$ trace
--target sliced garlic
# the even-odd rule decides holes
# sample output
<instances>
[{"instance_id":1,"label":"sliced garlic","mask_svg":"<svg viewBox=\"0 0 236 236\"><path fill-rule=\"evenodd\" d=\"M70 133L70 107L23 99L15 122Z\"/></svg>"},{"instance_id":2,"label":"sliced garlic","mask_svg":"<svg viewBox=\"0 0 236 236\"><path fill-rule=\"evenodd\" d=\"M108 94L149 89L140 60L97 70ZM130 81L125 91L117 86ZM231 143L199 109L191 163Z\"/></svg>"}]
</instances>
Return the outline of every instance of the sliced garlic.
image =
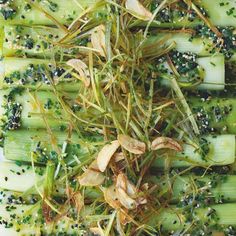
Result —
<instances>
[{"instance_id":1,"label":"sliced garlic","mask_svg":"<svg viewBox=\"0 0 236 236\"><path fill-rule=\"evenodd\" d=\"M71 66L74 69L79 73L79 77L78 78L83 82L86 87L89 87L91 78L90 75L89 69L88 67L82 60L78 59L69 59L71 60L67 61L67 65Z\"/></svg>"},{"instance_id":2,"label":"sliced garlic","mask_svg":"<svg viewBox=\"0 0 236 236\"><path fill-rule=\"evenodd\" d=\"M109 144L105 145L101 150L98 155L97 160L98 169L102 172L104 172L106 169L112 157L119 147L120 145L118 141L119 140L114 140L116 141L113 141Z\"/></svg>"},{"instance_id":3,"label":"sliced garlic","mask_svg":"<svg viewBox=\"0 0 236 236\"><path fill-rule=\"evenodd\" d=\"M116 183L116 194L121 204L127 209L133 209L137 207L137 203L135 199L133 199L136 195L137 191L135 187L122 172L117 176Z\"/></svg>"},{"instance_id":4,"label":"sliced garlic","mask_svg":"<svg viewBox=\"0 0 236 236\"><path fill-rule=\"evenodd\" d=\"M121 188L126 191L127 189L127 177L122 173L118 174L118 175L116 179L116 188Z\"/></svg>"},{"instance_id":5,"label":"sliced garlic","mask_svg":"<svg viewBox=\"0 0 236 236\"><path fill-rule=\"evenodd\" d=\"M82 175L78 177L78 182L79 180L80 185L85 186L96 186L100 185L104 182L105 178L105 176L99 171L97 163L97 160L94 160L91 165L85 171Z\"/></svg>"},{"instance_id":6,"label":"sliced garlic","mask_svg":"<svg viewBox=\"0 0 236 236\"><path fill-rule=\"evenodd\" d=\"M120 153L116 153L115 152L114 157L115 162L118 162L125 159L124 153L122 152L118 152Z\"/></svg>"},{"instance_id":7,"label":"sliced garlic","mask_svg":"<svg viewBox=\"0 0 236 236\"><path fill-rule=\"evenodd\" d=\"M114 184L109 187L105 189L104 188L103 194L104 192L104 198L107 203L113 208L116 209L120 208L120 203L117 196L116 192L116 188Z\"/></svg>"},{"instance_id":8,"label":"sliced garlic","mask_svg":"<svg viewBox=\"0 0 236 236\"><path fill-rule=\"evenodd\" d=\"M128 179L127 182L127 193L130 197L134 198L137 197L137 189Z\"/></svg>"},{"instance_id":9,"label":"sliced garlic","mask_svg":"<svg viewBox=\"0 0 236 236\"><path fill-rule=\"evenodd\" d=\"M95 27L91 34L91 43L93 48L97 50L102 57L106 57L106 53L105 55L106 50L105 35L105 27L104 25L100 25L96 27Z\"/></svg>"},{"instance_id":10,"label":"sliced garlic","mask_svg":"<svg viewBox=\"0 0 236 236\"><path fill-rule=\"evenodd\" d=\"M170 138L166 137L158 137L152 141L151 146L151 150L168 149L170 149L180 152L182 151L182 146L176 141Z\"/></svg>"},{"instance_id":11,"label":"sliced garlic","mask_svg":"<svg viewBox=\"0 0 236 236\"><path fill-rule=\"evenodd\" d=\"M121 146L128 151L134 154L141 154L145 153L146 149L146 145L145 143L130 137L130 136L122 134L120 135L118 135L118 140Z\"/></svg>"},{"instance_id":12,"label":"sliced garlic","mask_svg":"<svg viewBox=\"0 0 236 236\"><path fill-rule=\"evenodd\" d=\"M129 196L122 188L116 188L116 193L119 200L122 205L127 209L134 209L138 206L137 205L136 201Z\"/></svg>"},{"instance_id":13,"label":"sliced garlic","mask_svg":"<svg viewBox=\"0 0 236 236\"><path fill-rule=\"evenodd\" d=\"M137 0L126 0L126 1L125 5L127 10L129 10L130 13L137 18L142 20L147 21L151 20L153 16L153 14L148 10Z\"/></svg>"}]
</instances>

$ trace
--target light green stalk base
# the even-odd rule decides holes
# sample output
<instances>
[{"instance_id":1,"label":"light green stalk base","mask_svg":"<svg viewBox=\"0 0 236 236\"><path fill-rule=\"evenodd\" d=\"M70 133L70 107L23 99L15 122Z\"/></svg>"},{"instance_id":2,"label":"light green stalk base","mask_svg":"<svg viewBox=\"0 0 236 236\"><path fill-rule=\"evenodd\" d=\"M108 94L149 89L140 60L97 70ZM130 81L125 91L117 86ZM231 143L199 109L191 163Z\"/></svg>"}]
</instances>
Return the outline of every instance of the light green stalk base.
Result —
<instances>
[{"instance_id":1,"label":"light green stalk base","mask_svg":"<svg viewBox=\"0 0 236 236\"><path fill-rule=\"evenodd\" d=\"M22 105L21 120L21 128L49 128L56 130L66 129L74 125L74 129L77 125L84 124L87 126L94 125L88 121L88 117L92 117L98 115L99 113L96 108L91 107L88 109L83 107L79 105L76 99L80 94L84 94L84 88L82 85L76 93L69 93L60 91L55 93L48 91L33 91L25 90L22 92L18 91L14 93L14 102ZM4 96L5 95L9 95L10 90L0 90L0 116L2 119L1 121L7 120L7 117L4 115L7 109L5 107L8 102Z\"/></svg>"},{"instance_id":2,"label":"light green stalk base","mask_svg":"<svg viewBox=\"0 0 236 236\"><path fill-rule=\"evenodd\" d=\"M205 57L199 58L197 59L197 63L204 69L205 73L204 79L203 83L198 86L197 88L201 90L223 90L225 87L225 61L223 56L214 56L210 57Z\"/></svg>"},{"instance_id":3,"label":"light green stalk base","mask_svg":"<svg viewBox=\"0 0 236 236\"><path fill-rule=\"evenodd\" d=\"M21 94L16 94L15 98L15 102L19 103L23 106L21 117L21 127L28 128L47 128L45 127L58 128L63 127L67 128L71 120L69 115L61 106L57 98L53 92L43 91L27 91L27 90ZM0 93L0 102L1 106L0 111L0 115L2 118L5 112L3 107L6 102L4 95L9 93L9 91L1 90ZM70 98L74 96L73 94L64 93L60 93L59 97L62 96ZM46 105L49 104L49 107Z\"/></svg>"},{"instance_id":4,"label":"light green stalk base","mask_svg":"<svg viewBox=\"0 0 236 236\"><path fill-rule=\"evenodd\" d=\"M8 88L19 87L27 88L35 90L51 90L54 88L50 83L49 85L44 82L40 81L41 82L35 82L33 77L27 78L27 82L23 84L20 80L14 78L12 83L7 83L5 78L9 78L13 73L20 72L22 79L27 69L29 70L30 66L33 65L35 66L40 65L47 67L47 75L58 67L68 70L62 74L66 75L67 71L69 73L71 70L65 63L56 63L52 61L48 60L28 58L24 58L6 57L0 63L0 89L4 89ZM72 92L77 92L81 86L81 83L75 78L62 78L63 76L57 77L59 81L53 81L55 86L56 90ZM51 64L51 68L47 66Z\"/></svg>"},{"instance_id":5,"label":"light green stalk base","mask_svg":"<svg viewBox=\"0 0 236 236\"><path fill-rule=\"evenodd\" d=\"M232 164L235 160L235 135L219 135L215 137L211 136L205 137L208 142L209 151L207 155L203 157L199 150L199 146L193 143L184 145L184 151L181 153L177 153L175 156L171 155L168 158L160 156L154 161L153 166L159 168L168 167L176 167L199 166L205 166L203 167L214 165L218 166Z\"/></svg>"},{"instance_id":6,"label":"light green stalk base","mask_svg":"<svg viewBox=\"0 0 236 236\"><path fill-rule=\"evenodd\" d=\"M209 221L209 213L213 210L215 210L215 213L219 219L217 222L217 224L225 226L230 225L236 225L235 217L236 215L236 204L232 203L227 203L229 204L225 204L213 205L206 208L195 209L195 211L192 216L194 217L194 220L199 221L199 224ZM152 217L150 224L158 226L162 225L163 232L164 231L181 231L181 230L189 228L190 224L191 223L187 223L183 209L174 207L171 209L172 208L167 208L163 210L164 211L158 215L160 216ZM214 220L210 220L210 225L214 225Z\"/></svg>"},{"instance_id":7,"label":"light green stalk base","mask_svg":"<svg viewBox=\"0 0 236 236\"><path fill-rule=\"evenodd\" d=\"M216 56L206 57L201 57L196 60L197 64L204 70L203 75L203 79L202 83L195 88L193 89L204 90L224 90L225 86L225 61L224 56L220 55ZM169 80L163 79L162 78L161 84L168 87L170 86L170 84ZM172 71L166 62L164 65L168 70L168 71L172 72ZM181 82L180 85L181 87Z\"/></svg>"},{"instance_id":8,"label":"light green stalk base","mask_svg":"<svg viewBox=\"0 0 236 236\"><path fill-rule=\"evenodd\" d=\"M34 24L35 25L55 25L55 22L51 20L48 16L52 16L54 18L61 24L69 25L71 21L75 20L83 11L83 9L87 8L96 3L96 0L83 0L77 1L69 0L65 1L63 0L51 1L51 5L49 1L41 1L36 3L37 8L31 4L33 1L26 1L22 2L21 0L14 0L12 5L17 11L16 15L12 19L4 20L1 14L0 23L5 25L6 24L13 24L30 25ZM31 9L25 10L27 2L31 5ZM45 10L46 14L43 12ZM22 14L24 17L23 19Z\"/></svg>"},{"instance_id":9,"label":"light green stalk base","mask_svg":"<svg viewBox=\"0 0 236 236\"><path fill-rule=\"evenodd\" d=\"M203 133L207 133L213 129L214 132L221 133L232 134L236 134L236 99L231 97L229 93L228 98L222 97L205 99L200 97L188 97L187 100L188 103L191 108L200 129Z\"/></svg>"},{"instance_id":10,"label":"light green stalk base","mask_svg":"<svg viewBox=\"0 0 236 236\"><path fill-rule=\"evenodd\" d=\"M67 218L63 218L55 225L57 225L56 229L52 224L44 225L40 225L37 221L38 218L37 213L38 208L39 210L39 205L31 206L24 205L16 206L16 209L12 209L10 212L6 210L6 205L2 204L0 207L0 213L3 219L8 222L13 224L10 229L5 229L3 224L1 225L0 232L5 232L4 236L6 235L20 235L14 233L21 228L20 233L21 236L25 232L29 236L33 229L37 232L51 233L56 231L57 233L62 232L66 232L69 236L73 231L71 226L77 222L71 221ZM183 209L174 207L165 208L166 209L157 215L152 215L152 219L149 220L148 224L155 227L159 227L162 226L162 231L167 232L173 231L176 232L187 228L191 225L187 221L184 214ZM219 219L216 223L223 226L236 225L235 219L236 211L236 204L222 204L220 205L213 205L208 208L204 208L196 209L194 213L193 217L195 221L199 221L200 225L202 223L210 222L209 224L213 226L214 224L214 220L209 220L209 214L213 209ZM16 219L20 220L24 216L30 215L33 217L26 223L22 223L20 226L15 219L12 219L11 214L16 214ZM76 229L77 235L82 235L80 230Z\"/></svg>"},{"instance_id":11,"label":"light green stalk base","mask_svg":"<svg viewBox=\"0 0 236 236\"><path fill-rule=\"evenodd\" d=\"M23 192L34 186L35 183L43 179L44 172L44 168L36 167L36 172L34 172L31 166L23 165L16 165L15 163L11 162L2 162L0 166L0 188L14 191L19 192Z\"/></svg>"},{"instance_id":12,"label":"light green stalk base","mask_svg":"<svg viewBox=\"0 0 236 236\"><path fill-rule=\"evenodd\" d=\"M196 36L192 38L192 34L188 33L181 33L175 32L177 33L157 33L157 36L153 36L148 39L148 43L150 41L154 41L160 38L166 38L166 45L170 45L173 43L177 44L176 45L175 49L180 52L184 53L187 52L191 52L196 54L199 56L204 56L215 55L219 54L216 47L215 43L210 39L206 37L198 37ZM230 61L236 61L236 51L233 56L228 60Z\"/></svg>"},{"instance_id":13,"label":"light green stalk base","mask_svg":"<svg viewBox=\"0 0 236 236\"><path fill-rule=\"evenodd\" d=\"M77 227L73 228L71 226L79 222L73 221L66 217L62 217L56 224L54 222L46 224L42 224L41 219L43 218L36 212L41 208L40 203L32 206L28 205L15 205L16 209L12 209L9 211L6 210L6 207L10 205L0 204L0 214L3 220L5 220L8 224L12 224L12 226L7 228L2 223L0 226L0 231L1 235L8 236L17 236L21 235L21 236L25 235L29 236L30 235L46 235L64 233L63 235L71 235L73 233L80 236L83 233ZM30 216L29 220L21 221L28 216ZM13 213L15 216L15 218L12 217Z\"/></svg>"},{"instance_id":14,"label":"light green stalk base","mask_svg":"<svg viewBox=\"0 0 236 236\"><path fill-rule=\"evenodd\" d=\"M215 25L220 26L232 26L236 27L235 12L232 14L227 13L231 11L229 10L233 8L235 9L235 2L233 1L223 0L202 0L201 3L204 8L207 9L207 13L209 14L209 18L211 22ZM222 4L222 3L224 3L223 7Z\"/></svg>"},{"instance_id":15,"label":"light green stalk base","mask_svg":"<svg viewBox=\"0 0 236 236\"><path fill-rule=\"evenodd\" d=\"M22 204L22 203L26 204L31 205L38 201L40 197L37 195L33 194L29 194L26 196L22 196L22 192L20 192L9 190L4 189L0 188L0 204ZM19 185L19 182L18 183Z\"/></svg>"},{"instance_id":16,"label":"light green stalk base","mask_svg":"<svg viewBox=\"0 0 236 236\"><path fill-rule=\"evenodd\" d=\"M209 52L214 48L214 44L213 43L210 39L206 38L190 38L193 36L189 33L159 33L158 31L157 36L152 36L146 41L149 42L156 41L157 39L166 38L166 45L170 45L174 42L176 44L175 49L180 52L184 53L187 52L191 52L196 54L200 56L208 56L212 53Z\"/></svg>"},{"instance_id":17,"label":"light green stalk base","mask_svg":"<svg viewBox=\"0 0 236 236\"><path fill-rule=\"evenodd\" d=\"M214 180L213 176L208 176L200 177L202 176L187 175L189 176L177 177L175 181L174 179L173 186L173 200L175 201L179 201L184 195L193 194L197 194L197 192L202 192L205 187L209 187L209 196L210 196L216 200L216 201L221 199L222 201L227 202L235 202L236 200L236 176L234 175L220 176L218 179ZM203 189L201 191L201 187L198 188L194 183L195 181L197 182L201 182L202 186ZM218 181L217 182L213 184L214 181Z\"/></svg>"},{"instance_id":18,"label":"light green stalk base","mask_svg":"<svg viewBox=\"0 0 236 236\"><path fill-rule=\"evenodd\" d=\"M76 159L82 162L91 158L96 146L96 137L91 137L86 139L78 138L77 134L72 134L72 138L69 138L67 132L53 132L52 135L48 134L46 130L19 130L15 131L8 131L5 138L4 143L4 155L6 159L11 160L16 160L20 161L31 162L33 157L34 162L47 163L47 158L51 158L55 153L56 149L62 150L62 144L66 145L66 151L67 155L64 157L64 161L68 162L72 161L76 163ZM44 157L40 150L44 151L45 155ZM31 153L33 152L39 150L35 154ZM50 152L55 151L52 153Z\"/></svg>"},{"instance_id":19,"label":"light green stalk base","mask_svg":"<svg viewBox=\"0 0 236 236\"><path fill-rule=\"evenodd\" d=\"M30 56L34 55L45 58L46 57L53 57L56 52L55 46L52 50L51 44L55 43L61 39L65 34L61 29L44 26L27 27L25 26L17 26L5 25L4 28L4 38L2 46L2 56L6 57L17 56ZM31 44L27 43L26 39L29 34L29 40L33 40Z\"/></svg>"}]
</instances>

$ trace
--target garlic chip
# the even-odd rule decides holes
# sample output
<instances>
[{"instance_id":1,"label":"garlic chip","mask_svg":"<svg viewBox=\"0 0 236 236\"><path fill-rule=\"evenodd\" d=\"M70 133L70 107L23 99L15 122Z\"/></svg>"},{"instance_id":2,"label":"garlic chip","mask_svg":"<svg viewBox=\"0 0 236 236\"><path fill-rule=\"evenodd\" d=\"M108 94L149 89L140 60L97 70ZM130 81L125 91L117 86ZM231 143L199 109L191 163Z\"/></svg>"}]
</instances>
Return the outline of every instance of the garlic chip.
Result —
<instances>
[{"instance_id":1,"label":"garlic chip","mask_svg":"<svg viewBox=\"0 0 236 236\"><path fill-rule=\"evenodd\" d=\"M128 179L125 175L126 174L120 173L119 173L116 180L116 186L117 188L121 188L126 191L129 196L133 198L136 197L137 193L137 189Z\"/></svg>"},{"instance_id":2,"label":"garlic chip","mask_svg":"<svg viewBox=\"0 0 236 236\"><path fill-rule=\"evenodd\" d=\"M151 20L153 16L153 14L148 10L137 0L126 0L126 1L125 5L127 10L129 10L130 13L137 18L142 20L147 21Z\"/></svg>"},{"instance_id":3,"label":"garlic chip","mask_svg":"<svg viewBox=\"0 0 236 236\"><path fill-rule=\"evenodd\" d=\"M102 172L104 172L106 169L112 157L117 150L119 148L120 144L117 139L116 141L112 141L111 143L104 146L99 153L97 157L97 161L98 169Z\"/></svg>"},{"instance_id":4,"label":"garlic chip","mask_svg":"<svg viewBox=\"0 0 236 236\"><path fill-rule=\"evenodd\" d=\"M89 69L88 67L82 60L78 59L70 59L66 64L70 66L74 69L79 73L79 75L78 79L79 79L83 82L86 87L89 87L91 78L90 75Z\"/></svg>"},{"instance_id":5,"label":"garlic chip","mask_svg":"<svg viewBox=\"0 0 236 236\"><path fill-rule=\"evenodd\" d=\"M128 178L122 173L121 173L117 176L116 183L116 194L121 204L127 209L135 209L137 206L136 200L132 198L133 197L128 194L128 189L133 196L134 194L132 186L131 188L132 184L128 181Z\"/></svg>"},{"instance_id":6,"label":"garlic chip","mask_svg":"<svg viewBox=\"0 0 236 236\"><path fill-rule=\"evenodd\" d=\"M106 188L103 190L105 202L109 204L112 208L116 209L120 209L122 205L125 209L130 210L137 208L138 205L146 204L147 200L143 197L138 197L138 191L136 187L128 180L127 176L123 173L119 173L116 179L116 180L115 184L111 185L110 187Z\"/></svg>"},{"instance_id":7,"label":"garlic chip","mask_svg":"<svg viewBox=\"0 0 236 236\"><path fill-rule=\"evenodd\" d=\"M180 152L182 151L182 146L176 141L170 138L166 137L158 137L152 141L151 146L151 150L168 149L170 149Z\"/></svg>"},{"instance_id":8,"label":"garlic chip","mask_svg":"<svg viewBox=\"0 0 236 236\"><path fill-rule=\"evenodd\" d=\"M128 180L127 181L127 190L126 190L128 195L133 198L137 197L137 192L138 192L136 187Z\"/></svg>"},{"instance_id":9,"label":"garlic chip","mask_svg":"<svg viewBox=\"0 0 236 236\"><path fill-rule=\"evenodd\" d=\"M134 154L141 154L145 153L146 149L146 145L145 143L135 139L131 138L130 136L121 134L122 135L118 135L118 140L121 146L128 151Z\"/></svg>"},{"instance_id":10,"label":"garlic chip","mask_svg":"<svg viewBox=\"0 0 236 236\"><path fill-rule=\"evenodd\" d=\"M96 186L100 185L104 182L105 178L105 176L99 171L97 163L97 160L94 160L91 165L85 171L82 175L78 177L78 182L79 180L80 185L85 186Z\"/></svg>"},{"instance_id":11,"label":"garlic chip","mask_svg":"<svg viewBox=\"0 0 236 236\"><path fill-rule=\"evenodd\" d=\"M127 189L127 178L123 173L119 173L121 174L118 174L116 181L116 188L121 188L126 191Z\"/></svg>"},{"instance_id":12,"label":"garlic chip","mask_svg":"<svg viewBox=\"0 0 236 236\"><path fill-rule=\"evenodd\" d=\"M118 162L125 159L124 153L123 152L119 152L114 154L114 158L115 162Z\"/></svg>"},{"instance_id":13,"label":"garlic chip","mask_svg":"<svg viewBox=\"0 0 236 236\"><path fill-rule=\"evenodd\" d=\"M103 194L104 192L104 198L107 203L113 208L116 209L120 208L120 203L117 196L116 192L116 188L114 184L110 186L109 187L104 189Z\"/></svg>"},{"instance_id":14,"label":"garlic chip","mask_svg":"<svg viewBox=\"0 0 236 236\"><path fill-rule=\"evenodd\" d=\"M96 27L95 27L91 34L91 43L93 48L97 50L102 57L106 57L106 51L105 34L105 27L104 25L100 25Z\"/></svg>"},{"instance_id":15,"label":"garlic chip","mask_svg":"<svg viewBox=\"0 0 236 236\"><path fill-rule=\"evenodd\" d=\"M116 193L119 200L122 205L127 209L134 209L138 206L137 205L136 201L129 196L122 188L116 188Z\"/></svg>"}]
</instances>

